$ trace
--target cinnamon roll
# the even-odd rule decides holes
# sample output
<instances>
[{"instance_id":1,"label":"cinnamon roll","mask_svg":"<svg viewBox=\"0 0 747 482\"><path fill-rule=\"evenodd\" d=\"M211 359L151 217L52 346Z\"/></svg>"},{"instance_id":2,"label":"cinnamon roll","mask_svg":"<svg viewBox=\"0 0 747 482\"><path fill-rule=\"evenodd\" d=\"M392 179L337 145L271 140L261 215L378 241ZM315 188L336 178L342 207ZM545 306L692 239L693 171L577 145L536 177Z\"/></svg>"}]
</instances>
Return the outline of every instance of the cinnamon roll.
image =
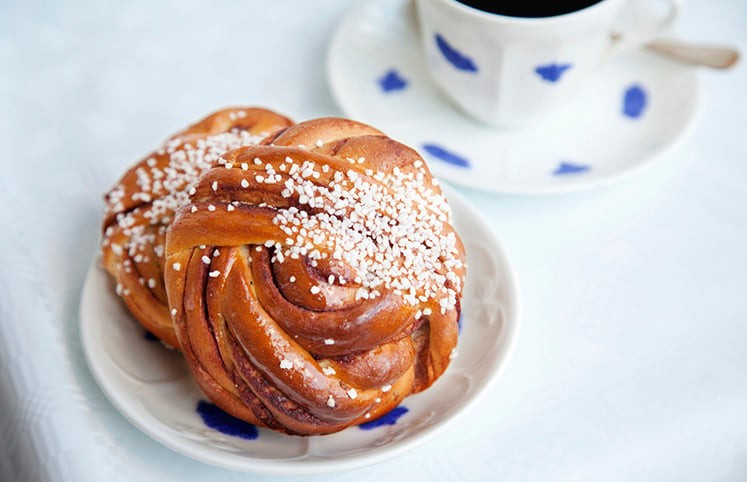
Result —
<instances>
[{"instance_id":1,"label":"cinnamon roll","mask_svg":"<svg viewBox=\"0 0 747 482\"><path fill-rule=\"evenodd\" d=\"M268 110L256 108L229 108L214 113L171 137L158 149L130 168L107 194L101 247L103 267L116 279L117 292L135 317L145 328L169 346L177 347L178 343L173 327L163 279L165 234L177 209L189 202L190 195L202 174L220 160L220 156L235 148L258 143L266 136L293 123L288 119Z\"/></svg>"},{"instance_id":2,"label":"cinnamon roll","mask_svg":"<svg viewBox=\"0 0 747 482\"><path fill-rule=\"evenodd\" d=\"M461 296L466 267L462 242L452 226L449 206L421 157L413 150L389 138L372 127L345 119L324 118L293 125L266 138L260 145L240 147L222 155L219 163L204 173L191 192L189 202L179 208L166 235L165 282L180 348L199 386L214 403L240 419L289 434L304 435L327 434L377 418L395 407L407 396L427 388L446 370L457 341Z\"/></svg>"}]
</instances>

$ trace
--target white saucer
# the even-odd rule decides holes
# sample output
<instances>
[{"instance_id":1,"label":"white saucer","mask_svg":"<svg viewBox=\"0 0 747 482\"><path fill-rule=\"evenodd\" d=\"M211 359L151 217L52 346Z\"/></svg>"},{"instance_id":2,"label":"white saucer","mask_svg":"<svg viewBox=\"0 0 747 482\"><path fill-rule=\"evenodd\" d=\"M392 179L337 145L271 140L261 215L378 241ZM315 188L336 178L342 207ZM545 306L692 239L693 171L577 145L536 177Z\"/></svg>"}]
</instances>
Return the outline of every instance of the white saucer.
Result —
<instances>
[{"instance_id":1,"label":"white saucer","mask_svg":"<svg viewBox=\"0 0 747 482\"><path fill-rule=\"evenodd\" d=\"M586 189L619 180L652 163L684 136L693 118L697 102L698 87L695 70L645 52L635 52L605 65L590 82L582 97L534 128L519 130L496 129L471 119L446 99L429 79L421 53L413 4L408 0L372 0L351 11L338 28L328 51L328 78L333 94L347 115L380 128L389 135L417 149L426 157L433 172L442 178L465 186L500 193L545 194Z\"/></svg>"},{"instance_id":2,"label":"white saucer","mask_svg":"<svg viewBox=\"0 0 747 482\"><path fill-rule=\"evenodd\" d=\"M278 474L310 474L345 470L377 462L404 452L429 439L443 429L460 430L453 422L457 415L468 413L473 403L504 366L516 336L518 301L514 275L499 241L473 208L455 191L446 187L445 191L453 211L455 226L464 240L468 258L468 271L463 300L463 317L456 356L446 372L430 389L406 399L381 426L364 428L354 427L333 435L306 438L283 435L233 420L206 400L192 379L180 354L146 338L144 329L134 321L118 297L107 274L93 262L89 270L81 297L80 326L83 349L90 368L102 390L120 412L147 435L178 452L198 460L233 470ZM207 425L222 426L221 432Z\"/></svg>"}]
</instances>

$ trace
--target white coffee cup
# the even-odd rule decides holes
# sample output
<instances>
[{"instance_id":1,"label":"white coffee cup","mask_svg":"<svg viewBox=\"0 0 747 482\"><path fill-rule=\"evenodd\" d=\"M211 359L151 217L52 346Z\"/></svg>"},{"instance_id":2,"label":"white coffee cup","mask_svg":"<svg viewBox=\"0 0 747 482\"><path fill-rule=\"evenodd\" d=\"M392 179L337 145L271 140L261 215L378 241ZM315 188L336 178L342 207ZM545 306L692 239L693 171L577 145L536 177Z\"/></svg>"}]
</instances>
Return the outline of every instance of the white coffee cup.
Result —
<instances>
[{"instance_id":1,"label":"white coffee cup","mask_svg":"<svg viewBox=\"0 0 747 482\"><path fill-rule=\"evenodd\" d=\"M671 7L667 16L652 27L630 32L613 32L613 26L627 0L602 0L588 7L566 14L540 18L512 17L490 13L470 7L454 0L417 0L417 9L424 52L431 77L444 93L466 112L487 123L499 126L523 126L540 121L575 97L595 70L605 61L617 53L644 45L670 26L679 14L682 0L668 0Z\"/></svg>"}]
</instances>

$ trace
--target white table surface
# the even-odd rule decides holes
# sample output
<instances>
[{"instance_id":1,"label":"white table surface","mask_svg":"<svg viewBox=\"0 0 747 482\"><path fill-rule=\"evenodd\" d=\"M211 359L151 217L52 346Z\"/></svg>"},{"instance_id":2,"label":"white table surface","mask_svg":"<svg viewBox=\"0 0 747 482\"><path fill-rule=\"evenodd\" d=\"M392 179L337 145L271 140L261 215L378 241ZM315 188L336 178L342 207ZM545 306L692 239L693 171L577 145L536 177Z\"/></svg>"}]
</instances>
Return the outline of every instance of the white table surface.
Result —
<instances>
[{"instance_id":1,"label":"white table surface","mask_svg":"<svg viewBox=\"0 0 747 482\"><path fill-rule=\"evenodd\" d=\"M500 380L456 429L402 457L369 468L303 480L592 480L747 481L747 62L727 73L702 72L702 102L694 130L681 147L648 171L621 184L585 193L533 198L467 192L505 244L519 276L523 308L518 345ZM340 114L325 81L325 51L330 35L351 3L342 0L269 2L130 1L126 2L53 2L0 0L0 251L4 257L0 279L0 480L140 481L245 480L271 479L225 471L185 458L149 439L118 414L98 389L85 364L78 335L78 301L84 274L97 246L103 194L127 166L170 133L219 106L244 103L270 106L297 119ZM736 0L692 0L686 7L680 30L687 39L737 44L747 54L747 2Z\"/></svg>"}]
</instances>

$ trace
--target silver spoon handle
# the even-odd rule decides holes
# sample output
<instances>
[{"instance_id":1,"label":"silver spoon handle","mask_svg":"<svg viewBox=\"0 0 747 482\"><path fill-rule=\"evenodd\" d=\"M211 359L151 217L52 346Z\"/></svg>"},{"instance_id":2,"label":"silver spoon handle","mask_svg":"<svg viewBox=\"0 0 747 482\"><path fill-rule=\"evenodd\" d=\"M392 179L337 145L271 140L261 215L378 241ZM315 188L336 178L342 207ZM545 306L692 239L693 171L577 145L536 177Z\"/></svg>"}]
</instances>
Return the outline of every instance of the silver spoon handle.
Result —
<instances>
[{"instance_id":1,"label":"silver spoon handle","mask_svg":"<svg viewBox=\"0 0 747 482\"><path fill-rule=\"evenodd\" d=\"M739 53L736 49L728 47L702 46L689 44L670 40L656 40L647 44L646 48L666 55L690 64L719 69L728 69L735 65L739 59Z\"/></svg>"}]
</instances>

